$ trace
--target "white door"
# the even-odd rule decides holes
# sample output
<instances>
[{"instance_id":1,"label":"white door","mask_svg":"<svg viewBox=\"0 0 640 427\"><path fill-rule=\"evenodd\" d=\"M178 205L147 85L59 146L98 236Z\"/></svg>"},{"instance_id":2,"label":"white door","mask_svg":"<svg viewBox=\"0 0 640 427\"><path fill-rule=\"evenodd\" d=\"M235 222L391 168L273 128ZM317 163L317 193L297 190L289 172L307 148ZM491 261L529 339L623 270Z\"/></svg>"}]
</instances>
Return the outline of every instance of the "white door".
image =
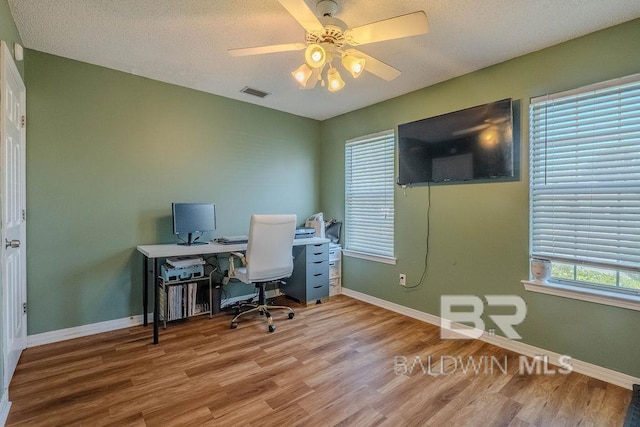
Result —
<instances>
[{"instance_id":1,"label":"white door","mask_svg":"<svg viewBox=\"0 0 640 427\"><path fill-rule=\"evenodd\" d=\"M0 118L0 202L2 219L0 223L1 228L0 239L0 275L2 295L3 353L3 391L7 388L13 374L22 351L26 346L26 222L25 209L26 205L25 166L26 162L25 151L26 142L25 121L26 89L7 46L3 40L0 47L0 100L2 104L2 114Z\"/></svg>"}]
</instances>

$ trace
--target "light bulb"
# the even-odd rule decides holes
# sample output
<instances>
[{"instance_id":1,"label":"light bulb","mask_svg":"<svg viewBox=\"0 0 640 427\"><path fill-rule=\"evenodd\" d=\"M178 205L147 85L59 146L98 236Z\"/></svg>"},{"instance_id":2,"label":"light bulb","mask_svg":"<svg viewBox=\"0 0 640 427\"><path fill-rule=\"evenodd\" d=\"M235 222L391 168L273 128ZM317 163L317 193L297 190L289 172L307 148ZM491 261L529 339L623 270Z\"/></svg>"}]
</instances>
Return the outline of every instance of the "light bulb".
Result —
<instances>
[{"instance_id":1,"label":"light bulb","mask_svg":"<svg viewBox=\"0 0 640 427\"><path fill-rule=\"evenodd\" d=\"M300 67L291 73L294 78L302 85L300 86L306 86L307 82L312 74L312 71L310 67L306 64L302 64Z\"/></svg>"},{"instance_id":2,"label":"light bulb","mask_svg":"<svg viewBox=\"0 0 640 427\"><path fill-rule=\"evenodd\" d=\"M341 90L345 84L341 77L339 73L334 67L328 70L327 74L328 86L328 90L333 92Z\"/></svg>"},{"instance_id":3,"label":"light bulb","mask_svg":"<svg viewBox=\"0 0 640 427\"><path fill-rule=\"evenodd\" d=\"M323 47L318 44L310 44L305 51L305 60L308 66L312 68L319 68L323 66L326 60L326 53Z\"/></svg>"},{"instance_id":4,"label":"light bulb","mask_svg":"<svg viewBox=\"0 0 640 427\"><path fill-rule=\"evenodd\" d=\"M364 69L365 65L365 60L351 55L344 55L342 59L342 64L352 75L355 78L359 77Z\"/></svg>"},{"instance_id":5,"label":"light bulb","mask_svg":"<svg viewBox=\"0 0 640 427\"><path fill-rule=\"evenodd\" d=\"M486 149L490 149L495 147L498 143L499 139L497 130L493 125L480 133L479 137L481 146Z\"/></svg>"}]
</instances>

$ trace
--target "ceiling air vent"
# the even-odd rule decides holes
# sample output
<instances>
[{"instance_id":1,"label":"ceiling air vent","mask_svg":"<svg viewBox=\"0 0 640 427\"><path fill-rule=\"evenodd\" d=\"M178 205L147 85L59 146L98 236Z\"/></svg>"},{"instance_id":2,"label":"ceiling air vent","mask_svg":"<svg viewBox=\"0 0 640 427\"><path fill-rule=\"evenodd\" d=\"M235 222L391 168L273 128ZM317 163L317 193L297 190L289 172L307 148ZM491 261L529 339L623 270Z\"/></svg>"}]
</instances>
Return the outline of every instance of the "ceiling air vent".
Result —
<instances>
[{"instance_id":1,"label":"ceiling air vent","mask_svg":"<svg viewBox=\"0 0 640 427\"><path fill-rule=\"evenodd\" d=\"M263 98L270 94L269 93L253 88L247 86L242 89L241 92L251 95L261 98Z\"/></svg>"}]
</instances>

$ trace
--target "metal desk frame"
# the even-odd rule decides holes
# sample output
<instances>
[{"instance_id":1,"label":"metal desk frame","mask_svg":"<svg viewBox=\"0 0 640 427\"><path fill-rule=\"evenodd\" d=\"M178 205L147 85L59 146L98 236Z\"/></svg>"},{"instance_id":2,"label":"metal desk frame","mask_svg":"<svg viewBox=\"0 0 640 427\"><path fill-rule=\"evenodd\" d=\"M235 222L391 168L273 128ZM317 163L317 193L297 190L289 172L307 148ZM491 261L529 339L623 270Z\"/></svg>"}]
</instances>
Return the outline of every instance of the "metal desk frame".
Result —
<instances>
[{"instance_id":1,"label":"metal desk frame","mask_svg":"<svg viewBox=\"0 0 640 427\"><path fill-rule=\"evenodd\" d=\"M159 340L159 286L158 273L160 270L160 260L164 258L171 257L195 255L206 255L245 251L248 244L238 244L224 245L217 243L210 243L203 245L196 245L188 246L175 244L143 245L137 246L137 250L143 255L143 326L148 326L149 301L148 294L148 289L151 281L154 290L153 299L153 344L158 344ZM330 242L327 238L312 237L314 238L294 239L294 246L323 243Z\"/></svg>"}]
</instances>

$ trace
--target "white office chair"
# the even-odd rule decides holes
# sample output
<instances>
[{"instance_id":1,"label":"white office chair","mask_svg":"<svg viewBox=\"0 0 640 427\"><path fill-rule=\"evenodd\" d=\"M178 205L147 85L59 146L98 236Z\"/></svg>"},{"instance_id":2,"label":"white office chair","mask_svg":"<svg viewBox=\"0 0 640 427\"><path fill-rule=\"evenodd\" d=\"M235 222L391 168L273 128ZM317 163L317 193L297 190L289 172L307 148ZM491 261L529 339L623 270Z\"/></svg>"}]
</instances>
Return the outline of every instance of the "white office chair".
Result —
<instances>
[{"instance_id":1,"label":"white office chair","mask_svg":"<svg viewBox=\"0 0 640 427\"><path fill-rule=\"evenodd\" d=\"M278 281L291 276L293 269L292 249L297 219L296 215L253 215L251 219L246 253L245 255L233 253L242 259L244 267L235 268L229 275L238 279L245 283L253 283L259 289L258 304L243 304L252 308L236 315L231 322L231 328L236 329L238 318L247 314L255 312L265 315L268 323L269 332L273 332L276 328L269 310L278 309L285 309L289 310L288 318L292 319L296 313L288 306L267 306L265 295L265 285L271 282Z\"/></svg>"}]
</instances>

